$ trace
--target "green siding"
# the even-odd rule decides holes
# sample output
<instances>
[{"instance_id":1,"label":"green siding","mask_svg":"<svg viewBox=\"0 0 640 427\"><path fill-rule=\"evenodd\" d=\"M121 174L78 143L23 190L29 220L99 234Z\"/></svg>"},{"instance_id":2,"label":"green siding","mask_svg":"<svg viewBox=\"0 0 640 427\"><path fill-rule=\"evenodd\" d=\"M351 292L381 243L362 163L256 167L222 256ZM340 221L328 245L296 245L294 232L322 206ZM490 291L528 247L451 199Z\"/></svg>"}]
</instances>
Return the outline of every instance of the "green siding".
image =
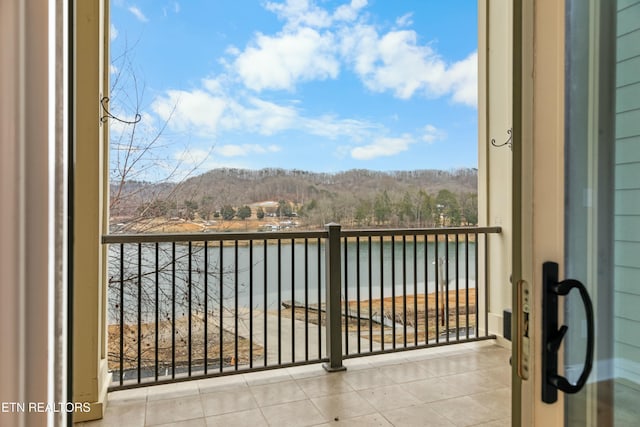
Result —
<instances>
[{"instance_id":1,"label":"green siding","mask_svg":"<svg viewBox=\"0 0 640 427\"><path fill-rule=\"evenodd\" d=\"M627 319L617 316L617 323L614 334L616 341L625 343L628 345L635 347L640 347L635 344L640 343L640 328L637 327L640 322Z\"/></svg>"},{"instance_id":2,"label":"green siding","mask_svg":"<svg viewBox=\"0 0 640 427\"><path fill-rule=\"evenodd\" d=\"M640 266L638 259L638 254L640 254L640 242L616 241L614 249L615 253L615 257L614 257L616 266L636 268Z\"/></svg>"},{"instance_id":3,"label":"green siding","mask_svg":"<svg viewBox=\"0 0 640 427\"><path fill-rule=\"evenodd\" d=\"M636 137L627 138L623 140L618 140L616 147L616 163L619 164L629 163L640 162L640 137L636 136ZM640 93L638 95L640 98ZM640 88L640 85L637 86Z\"/></svg>"},{"instance_id":4,"label":"green siding","mask_svg":"<svg viewBox=\"0 0 640 427\"><path fill-rule=\"evenodd\" d=\"M630 163L628 164L621 164L616 167L616 173L615 180L616 190L633 190L638 189L639 184L640 170L640 163Z\"/></svg>"},{"instance_id":5,"label":"green siding","mask_svg":"<svg viewBox=\"0 0 640 427\"><path fill-rule=\"evenodd\" d=\"M624 86L616 90L616 112L622 112L632 110L638 108L638 99L640 96L640 83L637 83Z\"/></svg>"},{"instance_id":6,"label":"green siding","mask_svg":"<svg viewBox=\"0 0 640 427\"><path fill-rule=\"evenodd\" d=\"M617 28L616 117L615 215L614 223L615 253L614 328L615 342L614 347L617 375L635 382L640 381L640 1L628 1L618 0Z\"/></svg>"},{"instance_id":7,"label":"green siding","mask_svg":"<svg viewBox=\"0 0 640 427\"><path fill-rule=\"evenodd\" d=\"M632 32L638 29L638 22L640 22L640 1L627 8L618 13L617 30L618 36L624 35Z\"/></svg>"},{"instance_id":8,"label":"green siding","mask_svg":"<svg viewBox=\"0 0 640 427\"><path fill-rule=\"evenodd\" d=\"M622 190L616 191L615 196L615 215L640 215L640 189L638 190Z\"/></svg>"},{"instance_id":9,"label":"green siding","mask_svg":"<svg viewBox=\"0 0 640 427\"><path fill-rule=\"evenodd\" d=\"M640 216L622 216L616 218L614 222L615 240L620 241L631 241L640 242Z\"/></svg>"},{"instance_id":10,"label":"green siding","mask_svg":"<svg viewBox=\"0 0 640 427\"><path fill-rule=\"evenodd\" d=\"M622 36L618 39L617 52L617 61L623 61L640 55L640 31L636 30Z\"/></svg>"},{"instance_id":11,"label":"green siding","mask_svg":"<svg viewBox=\"0 0 640 427\"><path fill-rule=\"evenodd\" d=\"M640 268L620 267L615 268L615 274L616 278L615 283L615 290L618 292L630 294L637 294L639 291L638 283L640 283Z\"/></svg>"},{"instance_id":12,"label":"green siding","mask_svg":"<svg viewBox=\"0 0 640 427\"><path fill-rule=\"evenodd\" d=\"M616 138L628 138L640 135L640 109L617 113L616 116ZM636 105L636 109L640 106Z\"/></svg>"},{"instance_id":13,"label":"green siding","mask_svg":"<svg viewBox=\"0 0 640 427\"><path fill-rule=\"evenodd\" d=\"M625 9L633 5L640 3L640 0L618 0L617 7L618 11L619 10Z\"/></svg>"},{"instance_id":14,"label":"green siding","mask_svg":"<svg viewBox=\"0 0 640 427\"><path fill-rule=\"evenodd\" d=\"M620 318L626 319L630 321L636 322L640 322L640 310L637 308L640 307L640 294L616 293L615 310L616 316Z\"/></svg>"},{"instance_id":15,"label":"green siding","mask_svg":"<svg viewBox=\"0 0 640 427\"><path fill-rule=\"evenodd\" d=\"M634 84L638 83L638 71L640 68L640 57L635 57L635 58L623 61L617 65L616 76L616 87L620 88L627 85Z\"/></svg>"}]
</instances>

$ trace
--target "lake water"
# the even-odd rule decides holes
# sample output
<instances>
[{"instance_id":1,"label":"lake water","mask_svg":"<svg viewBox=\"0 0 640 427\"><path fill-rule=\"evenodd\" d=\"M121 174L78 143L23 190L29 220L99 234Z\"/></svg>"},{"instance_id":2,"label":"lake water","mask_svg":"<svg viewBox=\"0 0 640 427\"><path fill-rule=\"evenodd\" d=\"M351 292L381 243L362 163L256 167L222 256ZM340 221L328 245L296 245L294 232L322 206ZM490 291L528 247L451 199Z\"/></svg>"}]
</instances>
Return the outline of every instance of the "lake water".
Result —
<instances>
[{"instance_id":1,"label":"lake water","mask_svg":"<svg viewBox=\"0 0 640 427\"><path fill-rule=\"evenodd\" d=\"M155 244L131 245L124 245L123 269L125 318L127 322L136 322L139 296L142 321L153 321L157 305L160 318L171 318L175 306L176 316L187 315L190 298L193 312L203 312L206 303L208 312L217 309L221 301L225 308L246 307L277 309L279 301L293 301L315 305L325 301L324 245L314 240L306 243L283 242L279 245L256 243L251 248L247 245L229 246L210 245L205 252L202 246L192 246L190 257L188 245L164 243L158 245L157 254ZM409 238L406 243L372 241L371 248L365 239L358 246L354 241L342 246L342 296L354 301L359 291L361 300L402 295L430 293L436 291L436 242L414 242ZM457 282L460 289L475 287L476 246L474 242L455 244L438 242L438 256L444 265L441 271L445 275L448 269L449 289L454 290ZM120 245L111 245L109 252L109 322L116 323L120 316ZM448 266L444 261L448 251Z\"/></svg>"}]
</instances>

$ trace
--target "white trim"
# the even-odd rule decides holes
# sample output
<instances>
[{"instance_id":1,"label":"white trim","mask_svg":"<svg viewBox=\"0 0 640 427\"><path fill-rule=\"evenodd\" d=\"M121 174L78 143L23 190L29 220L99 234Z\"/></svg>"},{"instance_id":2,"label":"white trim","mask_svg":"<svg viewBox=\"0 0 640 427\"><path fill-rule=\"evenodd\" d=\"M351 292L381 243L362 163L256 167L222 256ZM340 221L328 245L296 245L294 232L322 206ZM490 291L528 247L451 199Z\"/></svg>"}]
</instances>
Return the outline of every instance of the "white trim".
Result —
<instances>
[{"instance_id":1,"label":"white trim","mask_svg":"<svg viewBox=\"0 0 640 427\"><path fill-rule=\"evenodd\" d=\"M55 381L56 343L55 324L56 312L55 295L56 291L55 270L56 263L55 256L56 229L55 212L55 206L56 200L55 191L56 175L56 101L57 77L56 68L57 64L56 51L56 1L48 1L48 70L47 141L47 159L48 168L46 172L48 176L47 203L47 220L48 224L47 249L47 305L48 309L47 324L47 402L55 402ZM50 411L47 415L47 425L54 425L54 413Z\"/></svg>"}]
</instances>

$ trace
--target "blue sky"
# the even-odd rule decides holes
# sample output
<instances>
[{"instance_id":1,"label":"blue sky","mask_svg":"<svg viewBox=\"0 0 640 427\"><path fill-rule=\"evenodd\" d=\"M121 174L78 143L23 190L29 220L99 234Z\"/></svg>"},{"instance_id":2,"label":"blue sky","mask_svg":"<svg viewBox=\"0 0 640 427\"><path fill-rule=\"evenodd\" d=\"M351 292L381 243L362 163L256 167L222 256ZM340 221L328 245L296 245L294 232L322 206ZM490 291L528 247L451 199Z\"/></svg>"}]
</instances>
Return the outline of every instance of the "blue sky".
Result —
<instances>
[{"instance_id":1,"label":"blue sky","mask_svg":"<svg viewBox=\"0 0 640 427\"><path fill-rule=\"evenodd\" d=\"M130 116L137 98L143 116L134 138L150 142L161 129L161 135L146 159L157 164L146 172L145 178L178 167L180 175L191 168L203 171L216 167L262 168L275 167L334 172L357 168L380 170L477 167L477 4L471 0L207 0L201 1L113 0L111 8L111 75L114 88L110 109L125 117ZM114 123L112 129L113 146L126 141L131 128Z\"/></svg>"}]
</instances>

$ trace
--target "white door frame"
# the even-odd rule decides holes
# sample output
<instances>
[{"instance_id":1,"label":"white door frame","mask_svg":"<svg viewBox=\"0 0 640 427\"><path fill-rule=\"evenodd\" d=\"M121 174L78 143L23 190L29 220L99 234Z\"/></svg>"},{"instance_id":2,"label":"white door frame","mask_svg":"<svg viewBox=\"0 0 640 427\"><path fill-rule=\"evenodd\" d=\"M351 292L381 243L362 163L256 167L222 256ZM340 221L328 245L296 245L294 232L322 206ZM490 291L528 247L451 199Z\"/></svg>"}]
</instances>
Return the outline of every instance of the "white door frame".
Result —
<instances>
[{"instance_id":1,"label":"white door frame","mask_svg":"<svg viewBox=\"0 0 640 427\"><path fill-rule=\"evenodd\" d=\"M541 362L539 356L542 352L540 306L542 299L541 284L542 262L554 260L560 264L560 277L564 277L563 267L564 253L564 207L565 63L565 1L551 0L522 1L514 0L514 37L513 132L514 136L513 155L514 172L513 193L513 284L527 286L531 296L528 323L529 340L513 347L513 425L539 426L564 425L564 400L561 392L557 403L551 405L541 402ZM515 311L521 304L515 291L513 296L514 318L514 344L525 334L522 315ZM522 364L528 364L528 379L522 380Z\"/></svg>"}]
</instances>

